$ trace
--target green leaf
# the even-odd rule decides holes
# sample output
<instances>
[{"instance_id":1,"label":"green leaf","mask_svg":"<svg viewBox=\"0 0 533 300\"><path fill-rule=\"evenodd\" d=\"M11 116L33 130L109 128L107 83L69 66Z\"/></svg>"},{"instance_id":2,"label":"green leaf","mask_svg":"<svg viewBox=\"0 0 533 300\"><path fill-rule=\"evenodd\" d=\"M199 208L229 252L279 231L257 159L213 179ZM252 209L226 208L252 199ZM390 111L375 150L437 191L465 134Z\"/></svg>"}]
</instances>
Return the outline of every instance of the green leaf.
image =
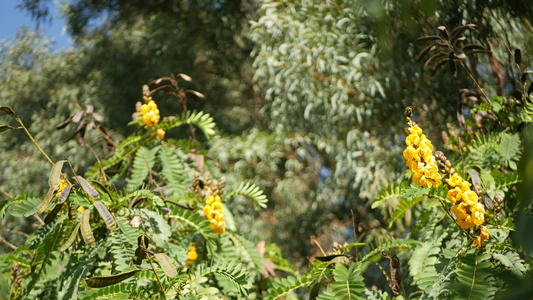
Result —
<instances>
[{"instance_id":1,"label":"green leaf","mask_svg":"<svg viewBox=\"0 0 533 300\"><path fill-rule=\"evenodd\" d=\"M253 204L266 209L268 200L266 196L263 192L259 187L252 183L245 183L243 182L233 191L226 196L227 200L228 199L236 195L242 195L248 198L253 201Z\"/></svg>"},{"instance_id":2,"label":"green leaf","mask_svg":"<svg viewBox=\"0 0 533 300\"><path fill-rule=\"evenodd\" d=\"M377 255L381 255L381 251L386 250L388 251L391 248L406 248L411 249L417 246L420 242L416 241L417 240L405 239L396 239L386 242L379 242L379 245L378 245L373 249L364 255L360 260L361 262L370 261Z\"/></svg>"},{"instance_id":3,"label":"green leaf","mask_svg":"<svg viewBox=\"0 0 533 300\"><path fill-rule=\"evenodd\" d=\"M230 239L234 245L233 249L237 249L239 251L240 257L242 257L245 262L252 262L257 270L261 270L263 266L262 259L254 244L248 240L234 232L228 231L227 232Z\"/></svg>"},{"instance_id":4,"label":"green leaf","mask_svg":"<svg viewBox=\"0 0 533 300\"><path fill-rule=\"evenodd\" d=\"M185 182L187 177L186 168L186 164L177 156L177 151L182 151L177 149L169 147L163 147L161 152L159 154L162 166L162 175L166 182L170 185L169 192L172 194L179 196L185 194L187 191L187 186Z\"/></svg>"},{"instance_id":5,"label":"green leaf","mask_svg":"<svg viewBox=\"0 0 533 300\"><path fill-rule=\"evenodd\" d=\"M215 133L214 129L216 125L213 120L213 119L208 113L192 111L189 110L183 115L179 117L170 118L160 123L160 127L164 130L168 130L177 127L188 124L194 125L201 129L207 139L209 139L216 134Z\"/></svg>"},{"instance_id":6,"label":"green leaf","mask_svg":"<svg viewBox=\"0 0 533 300\"><path fill-rule=\"evenodd\" d=\"M18 201L12 204L12 207L9 213L11 215L18 218L27 217L32 215L36 213L36 212L42 204L44 199L35 197L27 198L23 197L21 202Z\"/></svg>"},{"instance_id":7,"label":"green leaf","mask_svg":"<svg viewBox=\"0 0 533 300\"><path fill-rule=\"evenodd\" d=\"M221 275L231 282L238 291L242 297L248 297L248 291L251 286L251 282L249 281L248 274L241 263L235 260L226 260L220 259L215 261L213 266L207 267L203 265L199 265L194 274L189 280L189 282L193 281L197 278L205 277L210 274L216 273Z\"/></svg>"},{"instance_id":8,"label":"green leaf","mask_svg":"<svg viewBox=\"0 0 533 300\"><path fill-rule=\"evenodd\" d=\"M491 261L490 263L491 254L477 251L477 249L471 249L464 255L459 258L460 262L457 267L457 280L454 285L459 297L463 299L478 299L483 300L487 299L491 291L491 283L494 281L490 279L491 276L490 271Z\"/></svg>"},{"instance_id":9,"label":"green leaf","mask_svg":"<svg viewBox=\"0 0 533 300\"><path fill-rule=\"evenodd\" d=\"M419 244L413 252L409 261L409 271L414 281L423 292L429 287L431 287L436 280L438 276L435 266L438 259L438 256L441 250L441 243L448 234L445 232L439 236L439 237L423 243Z\"/></svg>"},{"instance_id":10,"label":"green leaf","mask_svg":"<svg viewBox=\"0 0 533 300\"><path fill-rule=\"evenodd\" d=\"M514 171L516 168L516 163L512 160L517 160L520 152L520 139L517 133L512 135L504 133L500 141L499 148L499 152L502 160L511 166Z\"/></svg>"},{"instance_id":11,"label":"green leaf","mask_svg":"<svg viewBox=\"0 0 533 300\"><path fill-rule=\"evenodd\" d=\"M133 165L131 171L131 176L127 180L127 191L133 191L141 185L148 176L150 171L153 167L156 159L156 155L160 148L161 147L157 146L152 149L149 149L145 147L140 147L136 153L133 161Z\"/></svg>"},{"instance_id":12,"label":"green leaf","mask_svg":"<svg viewBox=\"0 0 533 300\"><path fill-rule=\"evenodd\" d=\"M419 197L408 199L410 198L405 198L401 200L395 208L391 216L390 225L394 224L395 221L404 217L405 213L412 208L417 204L423 200L427 198L425 197L419 196Z\"/></svg>"},{"instance_id":13,"label":"green leaf","mask_svg":"<svg viewBox=\"0 0 533 300\"><path fill-rule=\"evenodd\" d=\"M337 263L333 272L334 277L334 281L331 285L332 292L335 299L345 299L349 300L356 299L360 299L364 298L363 293L365 288L361 274L360 268L361 264L357 263L351 264L349 268L346 268L343 264Z\"/></svg>"},{"instance_id":14,"label":"green leaf","mask_svg":"<svg viewBox=\"0 0 533 300\"><path fill-rule=\"evenodd\" d=\"M390 199L400 197L402 196L402 191L405 186L402 181L402 183L400 184L396 183L388 184L390 185L386 188L382 188L380 192L380 195L374 198L371 208L374 209Z\"/></svg>"},{"instance_id":15,"label":"green leaf","mask_svg":"<svg viewBox=\"0 0 533 300\"><path fill-rule=\"evenodd\" d=\"M290 276L286 278L280 279L277 278L272 281L272 287L268 289L268 294L265 298L265 300L270 300L281 299L295 290L302 287L308 286L315 281L311 276L306 275L304 276L300 276L296 277Z\"/></svg>"}]
</instances>

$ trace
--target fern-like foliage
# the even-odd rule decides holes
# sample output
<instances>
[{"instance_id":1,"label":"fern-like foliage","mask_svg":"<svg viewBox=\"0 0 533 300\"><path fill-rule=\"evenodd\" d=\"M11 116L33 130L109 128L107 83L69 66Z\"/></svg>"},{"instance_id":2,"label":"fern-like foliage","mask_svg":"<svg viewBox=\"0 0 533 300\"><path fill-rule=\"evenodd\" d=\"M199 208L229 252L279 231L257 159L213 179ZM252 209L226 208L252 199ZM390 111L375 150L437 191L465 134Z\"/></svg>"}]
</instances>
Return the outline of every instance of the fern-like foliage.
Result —
<instances>
[{"instance_id":1,"label":"fern-like foliage","mask_svg":"<svg viewBox=\"0 0 533 300\"><path fill-rule=\"evenodd\" d=\"M418 241L409 239L394 239L389 241L380 243L376 246L370 251L361 257L360 261L363 262L370 261L377 255L381 255L381 251L386 250L388 251L391 248L403 248L412 249L420 243Z\"/></svg>"},{"instance_id":2,"label":"fern-like foliage","mask_svg":"<svg viewBox=\"0 0 533 300\"><path fill-rule=\"evenodd\" d=\"M232 243L231 247L227 247L225 251L224 248L222 253L235 252L235 248L238 252L238 256L244 261L248 263L252 263L255 269L259 270L263 267L262 258L256 248L254 244L248 240L234 232L227 230L227 234Z\"/></svg>"},{"instance_id":3,"label":"fern-like foliage","mask_svg":"<svg viewBox=\"0 0 533 300\"><path fill-rule=\"evenodd\" d=\"M214 129L216 125L212 117L208 113L193 111L187 111L187 113L179 117L173 118L168 118L164 120L160 123L160 127L164 130L169 130L173 128L188 124L194 125L201 129L207 139L210 139L215 133Z\"/></svg>"},{"instance_id":4,"label":"fern-like foliage","mask_svg":"<svg viewBox=\"0 0 533 300\"><path fill-rule=\"evenodd\" d=\"M403 198L398 204L395 208L391 216L391 218L390 225L394 224L395 221L404 217L407 211L411 209L417 204L426 198L424 197L418 197L414 198Z\"/></svg>"},{"instance_id":5,"label":"fern-like foliage","mask_svg":"<svg viewBox=\"0 0 533 300\"><path fill-rule=\"evenodd\" d=\"M158 196L151 191L147 189L138 189L138 190L128 193L118 199L118 202L124 204L129 205L129 203L126 203L128 200L136 197L146 197L149 202L149 204L152 204L158 206L164 206L164 201Z\"/></svg>"},{"instance_id":6,"label":"fern-like foliage","mask_svg":"<svg viewBox=\"0 0 533 300\"><path fill-rule=\"evenodd\" d=\"M167 190L172 194L178 196L183 195L187 190L186 180L187 176L187 167L186 163L179 159L179 157L173 152L178 151L170 147L163 147L159 155L161 161L162 169L162 175L165 180L171 187Z\"/></svg>"},{"instance_id":7,"label":"fern-like foliage","mask_svg":"<svg viewBox=\"0 0 533 300\"><path fill-rule=\"evenodd\" d=\"M389 186L385 188L385 187L381 189L380 194L380 195L374 198L373 203L371 208L373 209L380 206L382 204L390 199L396 198L402 196L402 191L405 187L405 185L394 182L394 183L389 184Z\"/></svg>"},{"instance_id":8,"label":"fern-like foliage","mask_svg":"<svg viewBox=\"0 0 533 300\"><path fill-rule=\"evenodd\" d=\"M524 260L520 256L515 249L507 246L501 245L494 248L495 252L492 252L492 258L497 262L503 266L505 270L509 271L517 277L522 278L529 270L528 266Z\"/></svg>"},{"instance_id":9,"label":"fern-like foliage","mask_svg":"<svg viewBox=\"0 0 533 300\"><path fill-rule=\"evenodd\" d=\"M130 244L129 240L127 236L121 233L111 231L106 241L106 245L113 257L112 261L115 268L115 273L119 273L125 270L131 266L132 259L135 255L136 244Z\"/></svg>"},{"instance_id":10,"label":"fern-like foliage","mask_svg":"<svg viewBox=\"0 0 533 300\"><path fill-rule=\"evenodd\" d=\"M142 135L139 133L134 133L118 144L114 151L114 154L110 158L101 161L101 167L104 171L110 168L119 164L126 157L134 153L136 146L140 143L142 139ZM95 179L100 172L100 167L98 163L94 164L96 165L91 166L87 172L85 173L84 177L88 179Z\"/></svg>"},{"instance_id":11,"label":"fern-like foliage","mask_svg":"<svg viewBox=\"0 0 533 300\"><path fill-rule=\"evenodd\" d=\"M454 282L454 290L457 291L458 296L462 299L487 299L491 292L491 286L492 280L490 280L490 271L491 261L490 263L491 253L480 252L476 249L472 249L467 251L466 255L460 257L457 267L457 275L456 282Z\"/></svg>"},{"instance_id":12,"label":"fern-like foliage","mask_svg":"<svg viewBox=\"0 0 533 300\"><path fill-rule=\"evenodd\" d=\"M152 169L155 162L157 152L159 151L160 147L155 147L151 149L144 147L140 147L136 153L134 158L132 167L131 172L131 176L127 180L127 191L133 191L141 185L148 176L151 169Z\"/></svg>"},{"instance_id":13,"label":"fern-like foliage","mask_svg":"<svg viewBox=\"0 0 533 300\"><path fill-rule=\"evenodd\" d=\"M232 283L235 288L237 289L241 296L246 297L251 286L251 284L248 280L248 274L239 261L235 260L216 260L212 266L208 267L204 265L199 265L195 271L193 276L190 277L189 281L193 281L197 278L205 277L211 274L219 274L223 276Z\"/></svg>"},{"instance_id":14,"label":"fern-like foliage","mask_svg":"<svg viewBox=\"0 0 533 300\"><path fill-rule=\"evenodd\" d=\"M438 256L441 251L441 246L442 242L448 233L444 232L437 238L432 239L429 241L421 243L413 252L409 262L410 269L409 267L410 274L415 282L421 290L425 291L426 289L434 284L438 276L435 264L438 260Z\"/></svg>"},{"instance_id":15,"label":"fern-like foliage","mask_svg":"<svg viewBox=\"0 0 533 300\"><path fill-rule=\"evenodd\" d=\"M113 285L98 289L93 289L82 292L79 293L80 298L84 300L103 299L129 299L130 294L133 289L133 283L118 283L120 284Z\"/></svg>"},{"instance_id":16,"label":"fern-like foliage","mask_svg":"<svg viewBox=\"0 0 533 300\"><path fill-rule=\"evenodd\" d=\"M10 215L16 217L26 217L35 214L43 202L43 198L38 196L39 195L34 195L34 192L26 192L21 195L12 198L7 201L2 202L2 205L5 205L0 212L0 217L3 218L6 210L11 206L11 210L9 212Z\"/></svg>"},{"instance_id":17,"label":"fern-like foliage","mask_svg":"<svg viewBox=\"0 0 533 300\"><path fill-rule=\"evenodd\" d=\"M291 293L297 289L303 287L309 286L313 282L313 278L308 275L300 276L296 277L290 276L286 278L279 279L275 279L272 283L272 287L268 290L268 294L264 300L270 300L281 299L285 296Z\"/></svg>"},{"instance_id":18,"label":"fern-like foliage","mask_svg":"<svg viewBox=\"0 0 533 300\"><path fill-rule=\"evenodd\" d=\"M233 191L229 193L226 197L228 199L236 195L242 195L248 198L253 201L254 205L256 205L260 207L265 208L268 201L267 197L263 193L263 192L259 187L252 183L245 183L243 182Z\"/></svg>"},{"instance_id":19,"label":"fern-like foliage","mask_svg":"<svg viewBox=\"0 0 533 300\"><path fill-rule=\"evenodd\" d=\"M169 218L173 218L177 220L181 223L183 227L187 228L191 228L203 236L207 243L213 248L216 242L217 236L212 232L214 231L210 224L202 215L198 214L186 209L177 208L174 215L170 215Z\"/></svg>"},{"instance_id":20,"label":"fern-like foliage","mask_svg":"<svg viewBox=\"0 0 533 300\"><path fill-rule=\"evenodd\" d=\"M333 272L334 280L328 287L328 291L320 295L316 300L343 299L351 300L354 299L364 299L363 295L365 288L361 274L360 267L361 264L357 263L351 264L348 269L342 263L337 263Z\"/></svg>"}]
</instances>

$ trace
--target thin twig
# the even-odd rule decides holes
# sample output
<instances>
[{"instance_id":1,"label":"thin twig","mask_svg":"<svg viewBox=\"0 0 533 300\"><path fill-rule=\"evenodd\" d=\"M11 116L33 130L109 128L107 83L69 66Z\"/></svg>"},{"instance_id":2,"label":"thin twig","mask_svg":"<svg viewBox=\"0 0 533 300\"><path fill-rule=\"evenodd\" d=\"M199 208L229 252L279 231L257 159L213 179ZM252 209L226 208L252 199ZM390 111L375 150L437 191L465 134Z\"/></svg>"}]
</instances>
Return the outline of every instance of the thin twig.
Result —
<instances>
[{"instance_id":1,"label":"thin twig","mask_svg":"<svg viewBox=\"0 0 533 300\"><path fill-rule=\"evenodd\" d=\"M1 188L0 187L0 192L7 196L9 198L13 198L13 196Z\"/></svg>"},{"instance_id":2,"label":"thin twig","mask_svg":"<svg viewBox=\"0 0 533 300\"><path fill-rule=\"evenodd\" d=\"M357 242L357 238L355 224L355 218L354 214L353 209L351 209L352 219L352 226L353 230L354 242L355 243ZM359 248L355 247L355 257L357 262L359 258L358 253L358 249Z\"/></svg>"},{"instance_id":3,"label":"thin twig","mask_svg":"<svg viewBox=\"0 0 533 300\"><path fill-rule=\"evenodd\" d=\"M41 225L45 225L45 222L37 215L33 215L37 220L40 224Z\"/></svg>"},{"instance_id":4,"label":"thin twig","mask_svg":"<svg viewBox=\"0 0 533 300\"><path fill-rule=\"evenodd\" d=\"M150 264L158 282L161 289L161 293L163 294L163 298L166 300L166 293L161 281L154 266L152 262L152 260L151 256L148 256L148 260Z\"/></svg>"},{"instance_id":5,"label":"thin twig","mask_svg":"<svg viewBox=\"0 0 533 300\"><path fill-rule=\"evenodd\" d=\"M34 144L47 159L53 166L54 164L53 162L48 156L41 148L38 144L25 126L22 121L19 117L16 117L16 120L20 123L23 128Z\"/></svg>"},{"instance_id":6,"label":"thin twig","mask_svg":"<svg viewBox=\"0 0 533 300\"><path fill-rule=\"evenodd\" d=\"M29 235L23 232L19 231L12 230L8 228L7 229L6 228L7 232L14 234L18 234L23 236L27 238L29 237Z\"/></svg>"},{"instance_id":7,"label":"thin twig","mask_svg":"<svg viewBox=\"0 0 533 300\"><path fill-rule=\"evenodd\" d=\"M10 243L6 240L4 238L0 237L0 242L4 243L5 244L9 247L14 250L16 250L19 248Z\"/></svg>"}]
</instances>

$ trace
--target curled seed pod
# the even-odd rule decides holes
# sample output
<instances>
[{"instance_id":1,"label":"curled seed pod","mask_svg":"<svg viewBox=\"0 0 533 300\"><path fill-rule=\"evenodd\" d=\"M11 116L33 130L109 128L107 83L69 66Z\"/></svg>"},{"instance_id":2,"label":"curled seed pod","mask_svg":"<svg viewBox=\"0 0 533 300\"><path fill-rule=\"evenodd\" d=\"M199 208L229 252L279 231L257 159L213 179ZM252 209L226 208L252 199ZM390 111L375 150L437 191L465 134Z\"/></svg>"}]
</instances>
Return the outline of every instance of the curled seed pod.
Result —
<instances>
[{"instance_id":1,"label":"curled seed pod","mask_svg":"<svg viewBox=\"0 0 533 300\"><path fill-rule=\"evenodd\" d=\"M149 244L149 239L144 235L140 235L138 238L138 246L141 247L147 248Z\"/></svg>"}]
</instances>

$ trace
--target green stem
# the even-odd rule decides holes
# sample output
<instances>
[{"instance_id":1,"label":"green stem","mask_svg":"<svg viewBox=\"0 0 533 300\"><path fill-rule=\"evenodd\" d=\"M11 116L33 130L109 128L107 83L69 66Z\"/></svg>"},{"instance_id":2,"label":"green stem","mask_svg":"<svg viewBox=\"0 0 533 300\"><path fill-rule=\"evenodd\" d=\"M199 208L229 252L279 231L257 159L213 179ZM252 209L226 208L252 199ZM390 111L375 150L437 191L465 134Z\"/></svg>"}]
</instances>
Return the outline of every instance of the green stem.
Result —
<instances>
[{"instance_id":1,"label":"green stem","mask_svg":"<svg viewBox=\"0 0 533 300\"><path fill-rule=\"evenodd\" d=\"M53 162L48 156L41 148L30 133L25 126L19 117L14 118L20 123L23 128L34 144L47 159L53 166L54 164Z\"/></svg>"},{"instance_id":2,"label":"green stem","mask_svg":"<svg viewBox=\"0 0 533 300\"><path fill-rule=\"evenodd\" d=\"M148 256L148 260L155 275L161 289L161 293L163 294L163 298L166 300L166 292L159 277L155 268L152 262L152 260L151 256Z\"/></svg>"},{"instance_id":3,"label":"green stem","mask_svg":"<svg viewBox=\"0 0 533 300\"><path fill-rule=\"evenodd\" d=\"M444 203L442 198L434 195L430 197L436 198L439 200L444 211L451 220L464 232L467 237L471 239L472 238L470 234L463 229L451 215L449 211L447 209Z\"/></svg>"}]
</instances>

